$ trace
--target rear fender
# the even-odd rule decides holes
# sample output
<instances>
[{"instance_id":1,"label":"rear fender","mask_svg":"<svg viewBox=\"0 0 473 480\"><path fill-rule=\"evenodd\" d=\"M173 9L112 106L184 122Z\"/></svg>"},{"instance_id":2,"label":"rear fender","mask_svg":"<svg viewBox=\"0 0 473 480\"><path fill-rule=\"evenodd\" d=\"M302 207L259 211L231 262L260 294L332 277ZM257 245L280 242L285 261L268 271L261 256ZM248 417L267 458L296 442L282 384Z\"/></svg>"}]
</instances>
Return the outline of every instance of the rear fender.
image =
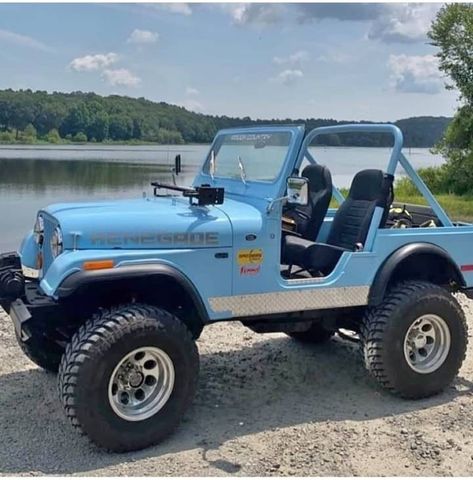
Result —
<instances>
[{"instance_id":1,"label":"rear fender","mask_svg":"<svg viewBox=\"0 0 473 480\"><path fill-rule=\"evenodd\" d=\"M454 283L459 287L465 287L466 283L460 269L450 255L445 250L438 246L433 244L420 242L406 245L400 248L390 255L381 266L376 274L370 290L369 299L369 305L377 305L381 303L389 286L397 280L409 279L424 280L432 281L433 283L444 284Z\"/></svg>"}]
</instances>

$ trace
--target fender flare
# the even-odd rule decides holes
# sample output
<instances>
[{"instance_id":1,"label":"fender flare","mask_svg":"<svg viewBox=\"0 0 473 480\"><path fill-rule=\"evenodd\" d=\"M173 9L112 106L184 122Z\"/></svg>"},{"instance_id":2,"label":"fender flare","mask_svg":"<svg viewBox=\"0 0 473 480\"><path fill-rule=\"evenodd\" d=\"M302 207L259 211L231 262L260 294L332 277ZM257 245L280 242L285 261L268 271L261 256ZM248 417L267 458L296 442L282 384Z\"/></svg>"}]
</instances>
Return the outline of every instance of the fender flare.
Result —
<instances>
[{"instance_id":1,"label":"fender flare","mask_svg":"<svg viewBox=\"0 0 473 480\"><path fill-rule=\"evenodd\" d=\"M368 305L377 305L382 302L390 280L395 270L401 263L414 256L424 254L436 256L447 262L452 268L457 281L461 287L465 287L466 283L460 269L447 251L435 244L420 242L404 245L390 255L379 268L375 276L371 286L368 301Z\"/></svg>"},{"instance_id":2,"label":"fender flare","mask_svg":"<svg viewBox=\"0 0 473 480\"><path fill-rule=\"evenodd\" d=\"M209 323L209 318L208 313L204 303L196 287L186 275L176 268L166 264L146 264L142 265L130 265L108 269L76 272L65 278L56 290L56 294L59 300L65 300L72 297L77 294L84 288L106 282L113 282L129 280L135 280L139 278L151 279L155 277L167 278L171 279L181 286L191 299L195 306L198 314L204 323Z\"/></svg>"}]
</instances>

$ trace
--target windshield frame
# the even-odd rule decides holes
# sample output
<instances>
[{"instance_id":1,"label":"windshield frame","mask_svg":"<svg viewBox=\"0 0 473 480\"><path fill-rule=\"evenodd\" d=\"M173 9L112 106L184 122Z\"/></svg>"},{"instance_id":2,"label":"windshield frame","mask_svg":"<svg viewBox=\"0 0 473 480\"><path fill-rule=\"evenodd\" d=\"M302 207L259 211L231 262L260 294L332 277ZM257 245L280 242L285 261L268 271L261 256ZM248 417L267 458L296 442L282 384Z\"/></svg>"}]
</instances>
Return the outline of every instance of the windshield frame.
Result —
<instances>
[{"instance_id":1,"label":"windshield frame","mask_svg":"<svg viewBox=\"0 0 473 480\"><path fill-rule=\"evenodd\" d=\"M216 135L203 164L200 172L200 176L209 178L211 183L222 182L228 182L243 183L240 177L220 176L218 173L218 161L217 154L215 157L217 161L217 169L212 179L209 171L211 155L223 136L233 135L258 134L265 134L288 133L290 137L286 152L279 169L277 173L272 180L262 180L246 178L246 185L256 184L259 185L275 185L280 180L282 172L285 170L285 166L293 153L295 144L297 140L297 136L294 126L263 126L261 127L253 127L230 129L221 130ZM299 125L295 128L301 128ZM235 162L237 165L237 156Z\"/></svg>"}]
</instances>

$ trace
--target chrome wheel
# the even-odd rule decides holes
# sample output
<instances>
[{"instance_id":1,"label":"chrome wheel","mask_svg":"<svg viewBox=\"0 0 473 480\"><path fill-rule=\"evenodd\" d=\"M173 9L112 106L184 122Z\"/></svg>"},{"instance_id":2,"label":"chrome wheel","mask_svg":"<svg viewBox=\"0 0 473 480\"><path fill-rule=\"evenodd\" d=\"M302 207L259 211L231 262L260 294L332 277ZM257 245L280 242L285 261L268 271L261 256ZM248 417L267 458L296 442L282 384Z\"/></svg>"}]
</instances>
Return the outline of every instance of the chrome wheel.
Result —
<instances>
[{"instance_id":1,"label":"chrome wheel","mask_svg":"<svg viewBox=\"0 0 473 480\"><path fill-rule=\"evenodd\" d=\"M451 343L451 338L450 331L446 322L439 316L432 314L427 314L418 318L410 327L406 334L404 342L404 354L407 362L411 369L420 374L427 374L436 371L444 362L449 352Z\"/></svg>"},{"instance_id":2,"label":"chrome wheel","mask_svg":"<svg viewBox=\"0 0 473 480\"><path fill-rule=\"evenodd\" d=\"M156 347L149 347L136 349L125 356L116 366L109 381L108 394L110 404L115 413L122 418L129 421L139 421L147 419L157 413L167 402L173 390L175 377L175 370L171 359L164 351Z\"/></svg>"}]
</instances>

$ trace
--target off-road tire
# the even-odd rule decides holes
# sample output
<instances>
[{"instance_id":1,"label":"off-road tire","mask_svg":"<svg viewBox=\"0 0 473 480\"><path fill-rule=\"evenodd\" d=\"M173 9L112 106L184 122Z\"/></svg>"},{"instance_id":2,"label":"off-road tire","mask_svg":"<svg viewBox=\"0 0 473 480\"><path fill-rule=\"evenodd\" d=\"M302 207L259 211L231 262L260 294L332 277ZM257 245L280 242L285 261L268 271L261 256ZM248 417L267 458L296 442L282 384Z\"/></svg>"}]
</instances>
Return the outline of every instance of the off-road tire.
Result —
<instances>
[{"instance_id":1,"label":"off-road tire","mask_svg":"<svg viewBox=\"0 0 473 480\"><path fill-rule=\"evenodd\" d=\"M97 445L111 451L122 452L141 449L160 442L176 428L193 399L196 389L199 366L198 350L189 330L177 317L164 310L152 306L140 304L130 304L102 311L84 324L73 337L67 346L60 365L58 380L59 392L66 414L73 426L89 437ZM114 368L127 353L145 346L157 347L166 353L172 361L175 372L174 386L170 397L161 409L151 417L140 421L128 421L115 413L109 401L108 386Z\"/></svg>"},{"instance_id":2,"label":"off-road tire","mask_svg":"<svg viewBox=\"0 0 473 480\"><path fill-rule=\"evenodd\" d=\"M297 341L302 343L321 344L327 342L336 333L332 330L325 329L320 323L314 323L308 330L301 332L289 332L288 335Z\"/></svg>"},{"instance_id":3,"label":"off-road tire","mask_svg":"<svg viewBox=\"0 0 473 480\"><path fill-rule=\"evenodd\" d=\"M57 373L63 352L60 347L50 340L41 336L38 334L34 336L25 343L16 333L16 337L18 344L25 355L34 363L41 368L50 372Z\"/></svg>"},{"instance_id":4,"label":"off-road tire","mask_svg":"<svg viewBox=\"0 0 473 480\"><path fill-rule=\"evenodd\" d=\"M449 291L437 285L422 281L407 281L395 285L387 294L381 305L368 309L362 322L360 335L361 341L361 351L366 369L385 389L401 397L413 399L428 397L440 392L450 385L457 374L465 357L468 339L467 326L463 309ZM450 348L444 362L430 373L419 373L410 367L404 354L404 340L409 329L416 319L425 314L439 315L447 324L451 339Z\"/></svg>"}]
</instances>

